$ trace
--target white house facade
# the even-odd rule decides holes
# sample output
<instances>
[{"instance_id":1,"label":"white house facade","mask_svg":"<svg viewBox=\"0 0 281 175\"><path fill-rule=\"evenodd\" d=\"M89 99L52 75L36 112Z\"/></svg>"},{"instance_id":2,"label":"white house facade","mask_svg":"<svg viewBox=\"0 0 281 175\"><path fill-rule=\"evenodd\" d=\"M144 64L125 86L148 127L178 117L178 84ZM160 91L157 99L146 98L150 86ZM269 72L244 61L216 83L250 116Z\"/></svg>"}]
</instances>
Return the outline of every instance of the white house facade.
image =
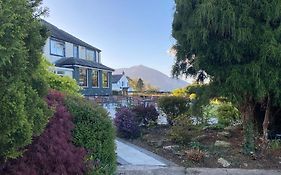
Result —
<instances>
[{"instance_id":1,"label":"white house facade","mask_svg":"<svg viewBox=\"0 0 281 175\"><path fill-rule=\"evenodd\" d=\"M75 79L79 85L83 88L83 94L88 96L105 95L112 95L112 84L111 82L113 69L106 66L101 63L101 50L88 44L81 40L66 32L47 22L42 19L42 23L47 27L50 36L46 41L46 43L43 49L44 55L51 63L55 65L54 72L62 76L69 76Z\"/></svg>"}]
</instances>

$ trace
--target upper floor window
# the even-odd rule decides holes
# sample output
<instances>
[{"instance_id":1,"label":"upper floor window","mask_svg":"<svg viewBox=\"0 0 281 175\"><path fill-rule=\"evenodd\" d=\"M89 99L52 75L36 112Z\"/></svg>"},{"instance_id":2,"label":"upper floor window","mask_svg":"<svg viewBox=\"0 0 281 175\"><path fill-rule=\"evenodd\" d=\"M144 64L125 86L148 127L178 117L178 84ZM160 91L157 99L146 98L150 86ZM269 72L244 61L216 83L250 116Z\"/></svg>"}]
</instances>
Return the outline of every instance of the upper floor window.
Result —
<instances>
[{"instance_id":1,"label":"upper floor window","mask_svg":"<svg viewBox=\"0 0 281 175\"><path fill-rule=\"evenodd\" d=\"M50 39L50 54L53 55L60 56L64 57L65 55L65 43L63 41L59 41L54 39Z\"/></svg>"},{"instance_id":2,"label":"upper floor window","mask_svg":"<svg viewBox=\"0 0 281 175\"><path fill-rule=\"evenodd\" d=\"M85 68L79 68L79 85L83 87L87 87L88 85L88 76L87 78L88 70Z\"/></svg>"},{"instance_id":3,"label":"upper floor window","mask_svg":"<svg viewBox=\"0 0 281 175\"><path fill-rule=\"evenodd\" d=\"M77 45L73 45L73 57L75 58L79 58L79 46Z\"/></svg>"},{"instance_id":4,"label":"upper floor window","mask_svg":"<svg viewBox=\"0 0 281 175\"><path fill-rule=\"evenodd\" d=\"M103 71L102 74L102 84L104 88L108 88L109 86L109 73L105 71Z\"/></svg>"},{"instance_id":5,"label":"upper floor window","mask_svg":"<svg viewBox=\"0 0 281 175\"><path fill-rule=\"evenodd\" d=\"M97 62L96 57L96 52L97 51L93 50L86 49L86 59L89 60Z\"/></svg>"}]
</instances>

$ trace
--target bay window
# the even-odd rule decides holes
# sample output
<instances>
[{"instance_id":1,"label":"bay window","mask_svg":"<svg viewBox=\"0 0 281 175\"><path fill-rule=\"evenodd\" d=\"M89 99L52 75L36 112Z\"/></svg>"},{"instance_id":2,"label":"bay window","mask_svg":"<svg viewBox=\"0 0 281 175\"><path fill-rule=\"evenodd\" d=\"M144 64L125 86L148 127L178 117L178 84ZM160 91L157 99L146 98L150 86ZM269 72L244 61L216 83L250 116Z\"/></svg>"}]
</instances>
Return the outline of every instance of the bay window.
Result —
<instances>
[{"instance_id":1,"label":"bay window","mask_svg":"<svg viewBox=\"0 0 281 175\"><path fill-rule=\"evenodd\" d=\"M87 87L88 85L88 76L87 78L88 70L85 68L79 68L79 85L83 87Z\"/></svg>"},{"instance_id":2,"label":"bay window","mask_svg":"<svg viewBox=\"0 0 281 175\"><path fill-rule=\"evenodd\" d=\"M99 71L97 70L93 70L92 73L92 86L95 87L99 87Z\"/></svg>"},{"instance_id":3,"label":"bay window","mask_svg":"<svg viewBox=\"0 0 281 175\"><path fill-rule=\"evenodd\" d=\"M102 74L102 84L104 88L108 88L109 86L109 73L105 71L103 71Z\"/></svg>"}]
</instances>

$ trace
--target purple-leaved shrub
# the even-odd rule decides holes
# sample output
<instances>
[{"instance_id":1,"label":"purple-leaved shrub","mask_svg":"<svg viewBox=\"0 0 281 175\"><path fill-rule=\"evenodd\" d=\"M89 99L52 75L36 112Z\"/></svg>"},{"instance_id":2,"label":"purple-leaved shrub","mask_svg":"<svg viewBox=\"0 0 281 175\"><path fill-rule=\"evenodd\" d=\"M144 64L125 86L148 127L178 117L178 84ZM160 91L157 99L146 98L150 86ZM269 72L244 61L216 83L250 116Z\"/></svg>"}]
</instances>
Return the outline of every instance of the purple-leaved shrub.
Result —
<instances>
[{"instance_id":1,"label":"purple-leaved shrub","mask_svg":"<svg viewBox=\"0 0 281 175\"><path fill-rule=\"evenodd\" d=\"M49 121L43 133L39 136L34 138L32 143L24 149L26 150L22 157L15 160L8 160L5 164L0 166L0 175L33 175L54 174L81 175L87 173L87 168L85 160L86 152L85 148L79 148L75 146L72 142L72 134L71 132L74 127L71 116L63 104L63 95L56 91L51 91L46 98L47 104L55 110L53 117Z\"/></svg>"},{"instance_id":2,"label":"purple-leaved shrub","mask_svg":"<svg viewBox=\"0 0 281 175\"><path fill-rule=\"evenodd\" d=\"M117 110L117 112L114 121L116 128L118 137L119 136L125 138L136 138L140 136L140 128L138 123L136 119L136 114L126 107L122 107Z\"/></svg>"},{"instance_id":3,"label":"purple-leaved shrub","mask_svg":"<svg viewBox=\"0 0 281 175\"><path fill-rule=\"evenodd\" d=\"M137 120L141 125L148 126L148 125L154 123L154 125L157 121L159 113L157 111L155 107L156 106L150 105L146 106L142 105L140 105L133 107L132 110L136 115Z\"/></svg>"}]
</instances>

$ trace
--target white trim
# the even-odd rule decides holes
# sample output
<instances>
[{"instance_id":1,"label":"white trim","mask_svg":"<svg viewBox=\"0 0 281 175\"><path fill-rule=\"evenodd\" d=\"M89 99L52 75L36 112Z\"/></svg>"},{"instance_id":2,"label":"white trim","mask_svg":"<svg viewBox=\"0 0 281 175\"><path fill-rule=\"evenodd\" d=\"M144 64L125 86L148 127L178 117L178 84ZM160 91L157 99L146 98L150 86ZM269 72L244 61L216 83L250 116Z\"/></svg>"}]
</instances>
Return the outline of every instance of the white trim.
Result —
<instances>
[{"instance_id":1,"label":"white trim","mask_svg":"<svg viewBox=\"0 0 281 175\"><path fill-rule=\"evenodd\" d=\"M67 65L64 67L81 67L89 69L94 69L103 71L114 72L112 70L108 70L104 69L96 68L86 66L76 65Z\"/></svg>"}]
</instances>

